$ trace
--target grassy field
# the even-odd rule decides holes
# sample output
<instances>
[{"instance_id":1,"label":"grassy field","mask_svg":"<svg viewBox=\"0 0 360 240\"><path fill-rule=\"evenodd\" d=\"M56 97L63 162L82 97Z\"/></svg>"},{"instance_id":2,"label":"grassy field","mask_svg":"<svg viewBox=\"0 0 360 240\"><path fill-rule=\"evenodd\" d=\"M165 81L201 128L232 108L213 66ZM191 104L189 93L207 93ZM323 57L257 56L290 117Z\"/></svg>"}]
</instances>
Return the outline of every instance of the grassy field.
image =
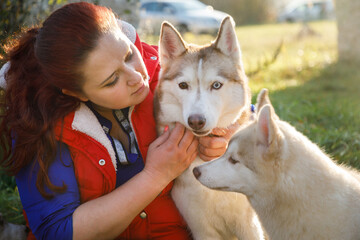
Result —
<instances>
[{"instance_id":1,"label":"grassy field","mask_svg":"<svg viewBox=\"0 0 360 240\"><path fill-rule=\"evenodd\" d=\"M244 65L248 74L254 101L259 90L265 87L270 90L270 97L278 115L284 120L288 121L321 147L337 161L360 169L360 69L354 65L337 63L337 31L335 22L314 22L309 25L317 34L298 36L303 27L301 24L272 24L266 25L237 27L237 32L243 55ZM21 209L17 192L13 180L0 174L0 211L13 222L23 222L19 214ZM185 34L186 41L198 44L205 44L213 40L213 36ZM158 36L146 36L144 41L157 45ZM282 42L280 50L275 61L271 60Z\"/></svg>"}]
</instances>

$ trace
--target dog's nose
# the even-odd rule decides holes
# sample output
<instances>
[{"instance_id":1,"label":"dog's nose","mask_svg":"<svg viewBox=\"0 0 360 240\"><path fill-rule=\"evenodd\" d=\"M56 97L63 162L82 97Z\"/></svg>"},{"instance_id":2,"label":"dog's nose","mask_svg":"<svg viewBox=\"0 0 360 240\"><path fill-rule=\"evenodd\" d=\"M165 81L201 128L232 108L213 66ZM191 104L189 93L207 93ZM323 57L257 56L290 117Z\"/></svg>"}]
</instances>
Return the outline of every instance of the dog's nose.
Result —
<instances>
[{"instance_id":1,"label":"dog's nose","mask_svg":"<svg viewBox=\"0 0 360 240\"><path fill-rule=\"evenodd\" d=\"M204 126L206 122L206 120L204 116L199 114L195 114L190 116L189 115L188 122L189 126L193 129L195 130L199 130L204 127Z\"/></svg>"},{"instance_id":2,"label":"dog's nose","mask_svg":"<svg viewBox=\"0 0 360 240\"><path fill-rule=\"evenodd\" d=\"M193 169L193 172L194 176L198 179L199 178L201 174L200 170L196 167Z\"/></svg>"}]
</instances>

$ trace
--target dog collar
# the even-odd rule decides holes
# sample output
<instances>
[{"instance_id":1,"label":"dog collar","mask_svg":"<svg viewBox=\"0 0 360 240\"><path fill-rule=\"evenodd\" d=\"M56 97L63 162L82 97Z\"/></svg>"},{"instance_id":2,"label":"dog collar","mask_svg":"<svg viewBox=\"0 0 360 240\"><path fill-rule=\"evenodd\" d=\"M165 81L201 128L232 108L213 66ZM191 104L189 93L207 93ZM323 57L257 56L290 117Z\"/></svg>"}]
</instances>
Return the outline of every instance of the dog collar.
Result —
<instances>
[{"instance_id":1,"label":"dog collar","mask_svg":"<svg viewBox=\"0 0 360 240\"><path fill-rule=\"evenodd\" d=\"M251 104L251 108L250 108L252 113L255 113L256 108L254 104Z\"/></svg>"}]
</instances>

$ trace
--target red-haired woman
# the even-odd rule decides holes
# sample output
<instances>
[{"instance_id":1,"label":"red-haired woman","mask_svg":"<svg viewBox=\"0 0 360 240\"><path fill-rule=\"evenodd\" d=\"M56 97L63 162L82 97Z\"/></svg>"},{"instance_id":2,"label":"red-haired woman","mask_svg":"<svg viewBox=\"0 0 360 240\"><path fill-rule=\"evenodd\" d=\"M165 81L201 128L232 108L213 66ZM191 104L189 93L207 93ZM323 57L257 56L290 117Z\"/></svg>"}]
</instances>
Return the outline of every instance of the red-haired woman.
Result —
<instances>
[{"instance_id":1,"label":"red-haired woman","mask_svg":"<svg viewBox=\"0 0 360 240\"><path fill-rule=\"evenodd\" d=\"M159 69L157 49L140 41L134 29L128 23L118 22L111 10L87 3L67 4L53 13L45 20L41 28L33 28L23 33L16 43L10 44L7 54L8 63L2 69L6 86L5 113L0 130L7 133L7 141L1 145L6 157L0 160L1 166L15 175L20 196L31 233L28 238L49 239L190 239L186 226L170 197L171 181L184 171L194 159L197 153L198 140L179 123L172 131L166 131L157 138L153 116L153 91L156 86ZM203 158L225 152L226 141L206 139L203 143Z\"/></svg>"}]
</instances>

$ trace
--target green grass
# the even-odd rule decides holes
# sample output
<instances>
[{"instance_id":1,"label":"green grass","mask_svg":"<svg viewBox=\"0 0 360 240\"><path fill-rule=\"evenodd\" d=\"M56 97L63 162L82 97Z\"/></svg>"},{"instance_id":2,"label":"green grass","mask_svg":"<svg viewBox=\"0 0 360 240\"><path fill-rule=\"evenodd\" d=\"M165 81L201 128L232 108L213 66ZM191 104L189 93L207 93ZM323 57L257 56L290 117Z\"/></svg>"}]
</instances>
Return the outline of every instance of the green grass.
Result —
<instances>
[{"instance_id":1,"label":"green grass","mask_svg":"<svg viewBox=\"0 0 360 240\"><path fill-rule=\"evenodd\" d=\"M5 219L10 222L20 224L24 224L25 222L22 215L22 207L17 189L14 178L6 175L2 172L0 170L0 211Z\"/></svg>"},{"instance_id":2,"label":"green grass","mask_svg":"<svg viewBox=\"0 0 360 240\"><path fill-rule=\"evenodd\" d=\"M4 217L8 222L19 224L25 224L25 222L22 213L22 207L21 203L19 199L19 195L17 189L18 188L14 188L6 187L7 188L2 188L0 192L0 210Z\"/></svg>"},{"instance_id":3,"label":"green grass","mask_svg":"<svg viewBox=\"0 0 360 240\"><path fill-rule=\"evenodd\" d=\"M360 77L360 71L353 66L348 66L340 64L331 64L321 70L316 71L312 74L308 74L305 83L298 86L291 87L271 92L270 96L277 112L281 118L288 121L312 140L320 146L331 156L338 161L360 169L360 104L360 89L359 85Z\"/></svg>"},{"instance_id":4,"label":"green grass","mask_svg":"<svg viewBox=\"0 0 360 240\"><path fill-rule=\"evenodd\" d=\"M317 22L309 25L318 35L299 38L297 36L301 28L300 24L267 25L259 27L253 26L236 29L243 48L244 62L247 72L251 72L272 55L279 42L283 41L283 47L275 62L250 78L250 86L255 96L263 86L270 90L270 97L277 112L282 119L288 121L322 148L337 161L360 169L360 124L360 70L354 65L337 63L337 31L335 22ZM243 33L252 35L247 43Z\"/></svg>"},{"instance_id":5,"label":"green grass","mask_svg":"<svg viewBox=\"0 0 360 240\"><path fill-rule=\"evenodd\" d=\"M254 26L237 27L237 33L242 50L245 69L249 76L249 81L253 94L254 101L259 90L265 87L270 90L270 97L277 113L282 119L288 121L322 148L337 161L360 169L360 69L354 66L337 63L337 30L335 22L325 21L310 23L311 28L315 30L317 35L298 38L298 34L302 28L302 24L273 24ZM6 177L0 173L0 180L4 183L0 185L0 211L12 221L17 222L21 221L19 199L13 179ZM198 44L204 44L214 40L211 35L201 35L185 34L186 41ZM281 42L283 43L280 53L275 62L269 65L264 64L270 59ZM145 36L145 41L151 44L158 44L158 36ZM252 73L260 69L257 74Z\"/></svg>"}]
</instances>

